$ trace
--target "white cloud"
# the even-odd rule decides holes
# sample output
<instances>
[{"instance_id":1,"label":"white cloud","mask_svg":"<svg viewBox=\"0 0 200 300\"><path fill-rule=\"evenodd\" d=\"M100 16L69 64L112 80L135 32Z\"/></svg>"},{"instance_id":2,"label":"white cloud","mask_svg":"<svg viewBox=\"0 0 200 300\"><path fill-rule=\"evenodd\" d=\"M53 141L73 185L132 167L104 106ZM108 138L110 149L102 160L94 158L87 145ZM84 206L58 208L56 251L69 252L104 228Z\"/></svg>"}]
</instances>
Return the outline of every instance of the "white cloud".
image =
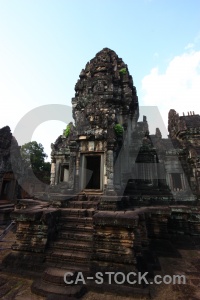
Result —
<instances>
[{"instance_id":1,"label":"white cloud","mask_svg":"<svg viewBox=\"0 0 200 300\"><path fill-rule=\"evenodd\" d=\"M169 63L164 73L160 73L158 68L153 68L150 73L143 78L142 83L143 97L143 101L144 105L154 105L158 106L166 126L167 126L168 113L170 109L175 109L181 116L183 112L187 113L189 111L195 111L195 113L200 114L200 51L191 51L191 50L173 58Z\"/></svg>"}]
</instances>

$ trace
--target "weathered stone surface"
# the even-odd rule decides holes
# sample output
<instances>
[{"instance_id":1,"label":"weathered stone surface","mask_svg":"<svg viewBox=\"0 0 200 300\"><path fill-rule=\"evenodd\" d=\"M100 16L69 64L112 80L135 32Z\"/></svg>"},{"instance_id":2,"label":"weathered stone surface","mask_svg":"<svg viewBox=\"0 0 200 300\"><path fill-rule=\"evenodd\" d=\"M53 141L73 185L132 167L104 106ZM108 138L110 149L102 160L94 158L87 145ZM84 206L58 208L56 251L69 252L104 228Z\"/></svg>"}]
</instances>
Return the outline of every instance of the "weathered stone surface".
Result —
<instances>
[{"instance_id":1,"label":"weathered stone surface","mask_svg":"<svg viewBox=\"0 0 200 300\"><path fill-rule=\"evenodd\" d=\"M9 127L7 126L6 126L0 129L0 206L1 204L1 200L6 200L14 203L15 199L16 200L18 192L18 186L16 182L16 178L17 174L15 176L13 173L13 164L20 166L18 172L20 173L22 171L21 169L19 153L19 148L17 142L14 137L13 137ZM12 154L12 158L11 160L11 156Z\"/></svg>"},{"instance_id":2,"label":"weathered stone surface","mask_svg":"<svg viewBox=\"0 0 200 300\"><path fill-rule=\"evenodd\" d=\"M200 115L179 116L173 109L169 113L169 138L164 140L158 127L155 134L149 134L147 118L143 115L143 121L138 122L139 111L136 90L126 64L110 49L104 47L86 66L80 73L80 78L75 87L76 94L72 100L74 124L69 124L67 133L60 136L52 146L51 187L34 195L37 201L20 201L12 215L17 224L16 240L13 246L13 252L4 262L24 270L26 266L30 270L33 265L29 261L32 255L35 261L35 269L42 271L47 267L40 280L33 284L33 290L41 295L52 295L56 297L81 296L83 286L65 288L62 277L65 270L70 270L74 274L78 271L83 271L87 275L93 275L98 271L129 272L148 271L153 277L153 272L160 267L157 255L180 257L173 244L180 243L180 236L193 238L195 248L199 246L198 241L200 234L200 212L198 204L199 190L199 127Z\"/></svg>"},{"instance_id":3,"label":"weathered stone surface","mask_svg":"<svg viewBox=\"0 0 200 300\"><path fill-rule=\"evenodd\" d=\"M12 171L11 163L10 158L10 150L11 144L13 137L9 127L7 126L6 126L0 129L0 171L1 177L4 173Z\"/></svg>"},{"instance_id":4,"label":"weathered stone surface","mask_svg":"<svg viewBox=\"0 0 200 300\"><path fill-rule=\"evenodd\" d=\"M52 185L57 185L64 180L63 173L63 169L67 172L69 177L66 183L66 188L70 191L77 193L81 191L94 194L98 192L108 195L115 196L122 187L120 180L122 175L119 172L119 179L117 184L114 172L114 162L122 145L123 137L123 130L128 132L127 127L135 127L135 121L138 117L138 100L135 86L134 88L132 78L129 73L127 65L119 58L115 52L105 47L102 51L98 52L94 58L86 65L85 69L81 71L80 78L75 87L76 94L72 100L73 114L75 125L70 124L70 131L68 137L60 136L52 147ZM119 205L111 204L104 202L103 205L108 208L116 209ZM121 128L121 132L116 135L115 128L116 124ZM129 131L128 135L132 134Z\"/></svg>"},{"instance_id":5,"label":"weathered stone surface","mask_svg":"<svg viewBox=\"0 0 200 300\"><path fill-rule=\"evenodd\" d=\"M56 223L60 214L59 210L52 208L42 208L35 206L37 207L15 210L12 214L12 219L16 221L17 225L16 236L16 240L11 248L14 250L26 251L31 252L44 252L48 242L54 238L56 233Z\"/></svg>"},{"instance_id":6,"label":"weathered stone surface","mask_svg":"<svg viewBox=\"0 0 200 300\"><path fill-rule=\"evenodd\" d=\"M199 170L200 166L200 141L199 143L200 137L200 115L193 112L188 113L188 115L179 116L179 114L174 110L172 108L169 112L169 118L168 125L169 135L173 142L178 153L181 163L186 174L189 185L192 191L198 199L200 195L200 174Z\"/></svg>"},{"instance_id":7,"label":"weathered stone surface","mask_svg":"<svg viewBox=\"0 0 200 300\"><path fill-rule=\"evenodd\" d=\"M127 67L122 60L117 56L115 52L105 47L103 50L96 54L96 56L87 64L85 69L81 74L79 79L75 87L76 94L74 99L72 100L73 106L73 114L75 121L75 125L78 126L78 135L89 135L93 134L97 138L106 137L109 133L109 129L113 127L119 120L121 114L121 110L125 110L128 118L128 114L134 113L138 105L138 101L135 87L133 87L132 77L130 75ZM115 139L115 134L110 133ZM97 129L101 129L101 132L98 132ZM124 68L124 73L120 72Z\"/></svg>"}]
</instances>

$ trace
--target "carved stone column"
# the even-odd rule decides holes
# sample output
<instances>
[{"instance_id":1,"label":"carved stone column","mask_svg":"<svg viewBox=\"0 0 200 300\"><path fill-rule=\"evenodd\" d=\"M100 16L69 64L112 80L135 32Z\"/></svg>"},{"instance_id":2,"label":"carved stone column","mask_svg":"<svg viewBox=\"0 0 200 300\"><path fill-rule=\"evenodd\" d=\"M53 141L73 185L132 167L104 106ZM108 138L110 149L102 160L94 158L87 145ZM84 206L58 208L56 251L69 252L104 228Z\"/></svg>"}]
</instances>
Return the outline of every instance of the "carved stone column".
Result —
<instances>
[{"instance_id":1,"label":"carved stone column","mask_svg":"<svg viewBox=\"0 0 200 300\"><path fill-rule=\"evenodd\" d=\"M75 141L71 141L69 146L70 150L69 168L69 175L68 186L70 190L75 190L75 178L76 162L76 157L77 143Z\"/></svg>"},{"instance_id":2,"label":"carved stone column","mask_svg":"<svg viewBox=\"0 0 200 300\"><path fill-rule=\"evenodd\" d=\"M74 181L75 165L76 153L70 153L69 166L69 173L68 188L71 190L75 189L74 188Z\"/></svg>"},{"instance_id":3,"label":"carved stone column","mask_svg":"<svg viewBox=\"0 0 200 300\"><path fill-rule=\"evenodd\" d=\"M60 166L60 161L58 160L56 160L55 167L55 185L59 184L59 180Z\"/></svg>"},{"instance_id":4,"label":"carved stone column","mask_svg":"<svg viewBox=\"0 0 200 300\"><path fill-rule=\"evenodd\" d=\"M181 178L182 190L185 190L186 188L185 180L184 175L182 172L180 176L181 176Z\"/></svg>"},{"instance_id":5,"label":"carved stone column","mask_svg":"<svg viewBox=\"0 0 200 300\"><path fill-rule=\"evenodd\" d=\"M113 151L114 145L113 143L109 143L108 146L106 161L107 177L107 183L106 194L109 195L116 195L116 193L114 187L114 164Z\"/></svg>"},{"instance_id":6,"label":"carved stone column","mask_svg":"<svg viewBox=\"0 0 200 300\"><path fill-rule=\"evenodd\" d=\"M52 160L51 165L51 174L50 183L53 187L55 184L55 167L56 163L55 165L55 160Z\"/></svg>"},{"instance_id":7,"label":"carved stone column","mask_svg":"<svg viewBox=\"0 0 200 300\"><path fill-rule=\"evenodd\" d=\"M79 182L80 174L79 176L80 172L80 153L78 153L76 157L76 168L75 183L75 192L78 193L80 192L80 187Z\"/></svg>"}]
</instances>

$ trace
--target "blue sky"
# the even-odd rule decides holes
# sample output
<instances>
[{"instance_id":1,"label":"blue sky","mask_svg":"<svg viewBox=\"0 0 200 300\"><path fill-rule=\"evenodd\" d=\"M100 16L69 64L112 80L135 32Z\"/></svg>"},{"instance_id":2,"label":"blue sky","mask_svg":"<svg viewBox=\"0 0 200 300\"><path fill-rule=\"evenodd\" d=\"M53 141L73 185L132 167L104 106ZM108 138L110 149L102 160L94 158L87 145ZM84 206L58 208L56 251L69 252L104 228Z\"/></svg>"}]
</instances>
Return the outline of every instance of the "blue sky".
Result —
<instances>
[{"instance_id":1,"label":"blue sky","mask_svg":"<svg viewBox=\"0 0 200 300\"><path fill-rule=\"evenodd\" d=\"M16 126L23 116L31 110L41 105L54 104L62 104L71 105L71 99L74 95L74 86L78 79L81 69L104 47L108 47L115 51L127 64L137 89L140 106L157 105L160 111L165 124L167 123L167 114L170 108L174 108L181 114L190 110L200 114L200 1L194 0L136 0L127 0L123 1L113 0L73 0L58 1L51 0L45 1L0 0L0 93L1 109L0 128L8 124L14 132ZM50 154L50 144L61 134L65 124L58 121L50 121L40 125L34 132L32 139L42 143L45 147L45 151ZM66 119L66 124L70 120Z\"/></svg>"}]
</instances>

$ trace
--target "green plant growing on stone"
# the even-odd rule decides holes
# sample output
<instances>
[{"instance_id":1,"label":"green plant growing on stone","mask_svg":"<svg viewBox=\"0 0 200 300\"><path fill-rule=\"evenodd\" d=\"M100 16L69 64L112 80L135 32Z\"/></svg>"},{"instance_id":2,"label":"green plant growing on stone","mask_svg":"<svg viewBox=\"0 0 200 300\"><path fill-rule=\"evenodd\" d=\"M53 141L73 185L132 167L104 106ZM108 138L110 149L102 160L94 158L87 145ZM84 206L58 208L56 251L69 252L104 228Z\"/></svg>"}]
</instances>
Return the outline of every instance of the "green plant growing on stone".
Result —
<instances>
[{"instance_id":1,"label":"green plant growing on stone","mask_svg":"<svg viewBox=\"0 0 200 300\"><path fill-rule=\"evenodd\" d=\"M119 72L121 75L125 75L127 73L127 69L125 68L123 68L119 70Z\"/></svg>"},{"instance_id":2,"label":"green plant growing on stone","mask_svg":"<svg viewBox=\"0 0 200 300\"><path fill-rule=\"evenodd\" d=\"M118 124L117 123L114 127L114 130L117 136L122 136L124 131L124 129L122 125Z\"/></svg>"},{"instance_id":3,"label":"green plant growing on stone","mask_svg":"<svg viewBox=\"0 0 200 300\"><path fill-rule=\"evenodd\" d=\"M69 123L64 131L64 136L67 138L69 136L70 132L70 126Z\"/></svg>"}]
</instances>

